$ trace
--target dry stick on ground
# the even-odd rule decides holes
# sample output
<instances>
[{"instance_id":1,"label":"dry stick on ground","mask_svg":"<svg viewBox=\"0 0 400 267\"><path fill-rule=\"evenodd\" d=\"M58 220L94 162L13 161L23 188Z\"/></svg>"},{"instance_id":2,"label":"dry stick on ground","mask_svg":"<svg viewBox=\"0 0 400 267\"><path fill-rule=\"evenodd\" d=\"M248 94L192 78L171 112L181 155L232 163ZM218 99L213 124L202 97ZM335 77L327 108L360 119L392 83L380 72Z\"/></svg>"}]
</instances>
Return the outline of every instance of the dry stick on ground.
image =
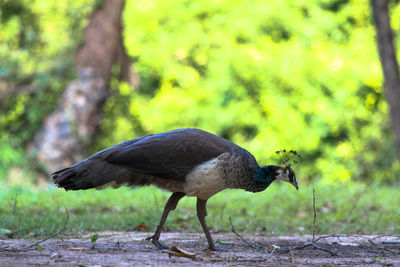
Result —
<instances>
[{"instance_id":1,"label":"dry stick on ground","mask_svg":"<svg viewBox=\"0 0 400 267\"><path fill-rule=\"evenodd\" d=\"M69 214L67 208L65 208L66 217L64 223L63 228L57 232L31 245L25 248L26 249L30 249L28 248L34 247L45 241L49 239L57 236L63 233L66 229L67 224L69 219Z\"/></svg>"},{"instance_id":2,"label":"dry stick on ground","mask_svg":"<svg viewBox=\"0 0 400 267\"><path fill-rule=\"evenodd\" d=\"M231 231L237 235L242 241L250 247L254 249L256 249L259 247L256 247L252 244L244 239L235 229L232 223L231 218L230 216L229 219L230 224L231 228Z\"/></svg>"},{"instance_id":3,"label":"dry stick on ground","mask_svg":"<svg viewBox=\"0 0 400 267\"><path fill-rule=\"evenodd\" d=\"M275 251L276 250L280 248L277 246L272 246L273 248L269 255L265 258L265 260L269 259L273 254Z\"/></svg>"},{"instance_id":4,"label":"dry stick on ground","mask_svg":"<svg viewBox=\"0 0 400 267\"><path fill-rule=\"evenodd\" d=\"M356 238L370 239L370 240L375 241L376 239L383 238L391 237L400 238L400 236L398 235L378 235L372 238L367 236L348 235L346 235L346 237L350 237L354 236ZM390 244L397 243L396 241L392 242L393 241L383 241L380 243L385 244L385 243Z\"/></svg>"},{"instance_id":5,"label":"dry stick on ground","mask_svg":"<svg viewBox=\"0 0 400 267\"><path fill-rule=\"evenodd\" d=\"M400 238L400 236L398 235L379 235L373 238L370 239L373 240L384 237L393 237ZM388 242L392 242L390 241L384 241L381 243ZM397 243L396 241L395 243Z\"/></svg>"},{"instance_id":6,"label":"dry stick on ground","mask_svg":"<svg viewBox=\"0 0 400 267\"><path fill-rule=\"evenodd\" d=\"M313 242L306 242L301 246L297 246L293 248L289 249L283 251L283 255L284 254L291 251L296 250L300 250L310 246L314 247L314 249L318 249L319 250L324 251L331 254L333 256L337 256L337 253L334 252L330 250L324 248L317 245Z\"/></svg>"},{"instance_id":7,"label":"dry stick on ground","mask_svg":"<svg viewBox=\"0 0 400 267\"><path fill-rule=\"evenodd\" d=\"M57 236L63 233L66 229L67 224L69 219L69 214L67 209L65 208L66 217L64 223L63 228L57 232L31 245L21 249L11 249L1 248L0 251L20 251L29 249L38 245L43 242L47 241L49 239Z\"/></svg>"},{"instance_id":8,"label":"dry stick on ground","mask_svg":"<svg viewBox=\"0 0 400 267\"><path fill-rule=\"evenodd\" d=\"M389 249L382 246L380 246L375 243L370 239L368 239L369 244L370 243L374 246L382 250L387 251L395 255L399 255L400 253L400 251Z\"/></svg>"},{"instance_id":9,"label":"dry stick on ground","mask_svg":"<svg viewBox=\"0 0 400 267\"><path fill-rule=\"evenodd\" d=\"M322 235L315 239L314 243L322 239L331 238L337 238L340 242L344 242L340 239L343 238L367 238L362 236L350 234L332 234L330 235ZM372 238L374 239L377 237Z\"/></svg>"},{"instance_id":10,"label":"dry stick on ground","mask_svg":"<svg viewBox=\"0 0 400 267\"><path fill-rule=\"evenodd\" d=\"M400 244L400 240L395 240L391 241L383 241L380 243L385 244Z\"/></svg>"},{"instance_id":11,"label":"dry stick on ground","mask_svg":"<svg viewBox=\"0 0 400 267\"><path fill-rule=\"evenodd\" d=\"M322 239L331 238L335 238L339 239L340 243L341 242L343 241L339 238L344 237L350 237L347 235L340 235L336 234L332 234L330 235L324 235L320 236L316 239L314 240L314 244L315 243L320 240Z\"/></svg>"},{"instance_id":12,"label":"dry stick on ground","mask_svg":"<svg viewBox=\"0 0 400 267\"><path fill-rule=\"evenodd\" d=\"M348 234L343 235L337 234L333 234L329 235L322 235L315 239L314 243L322 239L331 238L337 238L340 242L344 242L340 239L343 238L351 238L358 239L358 238L370 240L374 241L377 239L382 238L393 237L400 238L400 236L398 235L378 235L374 237L363 236ZM381 241L382 244L400 244L400 240L390 240L388 241Z\"/></svg>"},{"instance_id":13,"label":"dry stick on ground","mask_svg":"<svg viewBox=\"0 0 400 267\"><path fill-rule=\"evenodd\" d=\"M290 252L294 250L300 250L305 248L311 246L315 249L321 250L329 253L333 256L337 256L338 255L334 252L327 249L321 247L315 244L315 235L316 217L315 196L315 191L313 187L313 215L314 213L313 222L313 237L311 242L307 242L305 243L301 246L297 246L293 248L285 250L282 252L285 253Z\"/></svg>"}]
</instances>

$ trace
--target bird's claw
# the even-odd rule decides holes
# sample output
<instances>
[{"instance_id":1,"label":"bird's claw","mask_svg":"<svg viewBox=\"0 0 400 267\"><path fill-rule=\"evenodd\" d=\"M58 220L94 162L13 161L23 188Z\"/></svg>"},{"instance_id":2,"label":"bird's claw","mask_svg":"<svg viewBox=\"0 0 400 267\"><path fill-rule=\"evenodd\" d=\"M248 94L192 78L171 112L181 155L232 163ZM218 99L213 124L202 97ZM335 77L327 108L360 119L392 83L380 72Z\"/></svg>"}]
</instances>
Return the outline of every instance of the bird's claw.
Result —
<instances>
[{"instance_id":1,"label":"bird's claw","mask_svg":"<svg viewBox=\"0 0 400 267\"><path fill-rule=\"evenodd\" d=\"M159 240L154 238L154 234L153 236L151 236L145 239L145 240L149 241L147 240L151 240L152 244L154 244L157 248L162 249L168 249L170 248L159 241Z\"/></svg>"},{"instance_id":2,"label":"bird's claw","mask_svg":"<svg viewBox=\"0 0 400 267\"><path fill-rule=\"evenodd\" d=\"M226 252L228 251L220 248L217 248L215 247L213 251L218 252Z\"/></svg>"},{"instance_id":3,"label":"bird's claw","mask_svg":"<svg viewBox=\"0 0 400 267\"><path fill-rule=\"evenodd\" d=\"M210 246L208 249L212 251L219 252L226 252L228 251L220 248L218 248L214 246Z\"/></svg>"},{"instance_id":4,"label":"bird's claw","mask_svg":"<svg viewBox=\"0 0 400 267\"><path fill-rule=\"evenodd\" d=\"M148 241L153 239L154 235L148 237L144 240Z\"/></svg>"},{"instance_id":5,"label":"bird's claw","mask_svg":"<svg viewBox=\"0 0 400 267\"><path fill-rule=\"evenodd\" d=\"M166 245L157 240L153 240L152 242L157 248L162 249L169 249L169 246Z\"/></svg>"}]
</instances>

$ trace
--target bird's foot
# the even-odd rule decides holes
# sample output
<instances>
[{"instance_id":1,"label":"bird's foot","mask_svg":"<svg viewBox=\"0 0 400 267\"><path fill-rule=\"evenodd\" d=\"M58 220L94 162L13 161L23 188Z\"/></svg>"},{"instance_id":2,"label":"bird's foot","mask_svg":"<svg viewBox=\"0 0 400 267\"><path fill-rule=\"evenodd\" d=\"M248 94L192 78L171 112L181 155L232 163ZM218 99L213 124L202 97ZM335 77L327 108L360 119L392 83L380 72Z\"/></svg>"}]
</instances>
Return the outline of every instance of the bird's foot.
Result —
<instances>
[{"instance_id":1,"label":"bird's foot","mask_svg":"<svg viewBox=\"0 0 400 267\"><path fill-rule=\"evenodd\" d=\"M146 238L145 240L148 241L153 239L154 237L154 235L151 236Z\"/></svg>"},{"instance_id":2,"label":"bird's foot","mask_svg":"<svg viewBox=\"0 0 400 267\"><path fill-rule=\"evenodd\" d=\"M158 240L154 240L153 238L152 242L157 248L162 249L169 249L169 246L168 246L164 244Z\"/></svg>"},{"instance_id":3,"label":"bird's foot","mask_svg":"<svg viewBox=\"0 0 400 267\"><path fill-rule=\"evenodd\" d=\"M214 246L210 246L208 249L212 251L219 252L226 252L228 251L220 248L218 248Z\"/></svg>"},{"instance_id":4,"label":"bird's foot","mask_svg":"<svg viewBox=\"0 0 400 267\"><path fill-rule=\"evenodd\" d=\"M151 240L152 244L154 244L157 248L162 249L169 249L169 247L164 244L157 239L154 238L154 234L153 236L151 236L145 239L145 240L149 241L147 240Z\"/></svg>"}]
</instances>

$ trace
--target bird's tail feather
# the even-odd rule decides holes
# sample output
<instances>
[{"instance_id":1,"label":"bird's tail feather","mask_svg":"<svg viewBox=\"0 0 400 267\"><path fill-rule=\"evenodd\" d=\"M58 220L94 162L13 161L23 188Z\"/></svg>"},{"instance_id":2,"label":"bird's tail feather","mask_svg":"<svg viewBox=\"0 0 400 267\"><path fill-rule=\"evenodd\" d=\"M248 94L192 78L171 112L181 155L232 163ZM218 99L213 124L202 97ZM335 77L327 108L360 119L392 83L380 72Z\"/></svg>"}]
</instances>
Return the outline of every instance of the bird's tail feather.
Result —
<instances>
[{"instance_id":1,"label":"bird's tail feather","mask_svg":"<svg viewBox=\"0 0 400 267\"><path fill-rule=\"evenodd\" d=\"M52 179L57 186L63 188L67 190L76 190L94 188L100 187L109 183L112 183L121 185L127 181L132 174L126 168L122 168L118 165L110 164L100 160L85 160L70 167L63 169L52 174Z\"/></svg>"}]
</instances>

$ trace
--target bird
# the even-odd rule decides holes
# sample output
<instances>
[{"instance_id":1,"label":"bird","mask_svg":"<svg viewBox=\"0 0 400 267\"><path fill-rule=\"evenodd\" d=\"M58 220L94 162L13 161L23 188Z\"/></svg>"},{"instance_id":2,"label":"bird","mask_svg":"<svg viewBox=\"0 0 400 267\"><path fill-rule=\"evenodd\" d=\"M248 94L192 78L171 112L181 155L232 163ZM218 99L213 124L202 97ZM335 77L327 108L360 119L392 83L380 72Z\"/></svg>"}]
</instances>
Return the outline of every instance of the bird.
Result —
<instances>
[{"instance_id":1,"label":"bird","mask_svg":"<svg viewBox=\"0 0 400 267\"><path fill-rule=\"evenodd\" d=\"M214 243L206 223L207 210L206 206L208 199L217 193L225 189L243 189L254 193L263 191L275 180L282 180L291 184L298 190L296 175L290 166L279 166L273 165L259 166L254 156L245 149L228 140L203 130L192 128L183 128L156 134L151 134L133 139L102 150L71 166L53 173L52 178L55 185L66 190L77 190L95 188L103 188L107 186L118 187L124 185L133 187L153 185L172 193L166 203L159 223L153 235L148 238L159 249L169 248L159 240L163 227L170 212L176 209L179 200L186 196L197 197L196 208L197 216L208 243L208 248L212 251L222 251Z\"/></svg>"}]
</instances>

